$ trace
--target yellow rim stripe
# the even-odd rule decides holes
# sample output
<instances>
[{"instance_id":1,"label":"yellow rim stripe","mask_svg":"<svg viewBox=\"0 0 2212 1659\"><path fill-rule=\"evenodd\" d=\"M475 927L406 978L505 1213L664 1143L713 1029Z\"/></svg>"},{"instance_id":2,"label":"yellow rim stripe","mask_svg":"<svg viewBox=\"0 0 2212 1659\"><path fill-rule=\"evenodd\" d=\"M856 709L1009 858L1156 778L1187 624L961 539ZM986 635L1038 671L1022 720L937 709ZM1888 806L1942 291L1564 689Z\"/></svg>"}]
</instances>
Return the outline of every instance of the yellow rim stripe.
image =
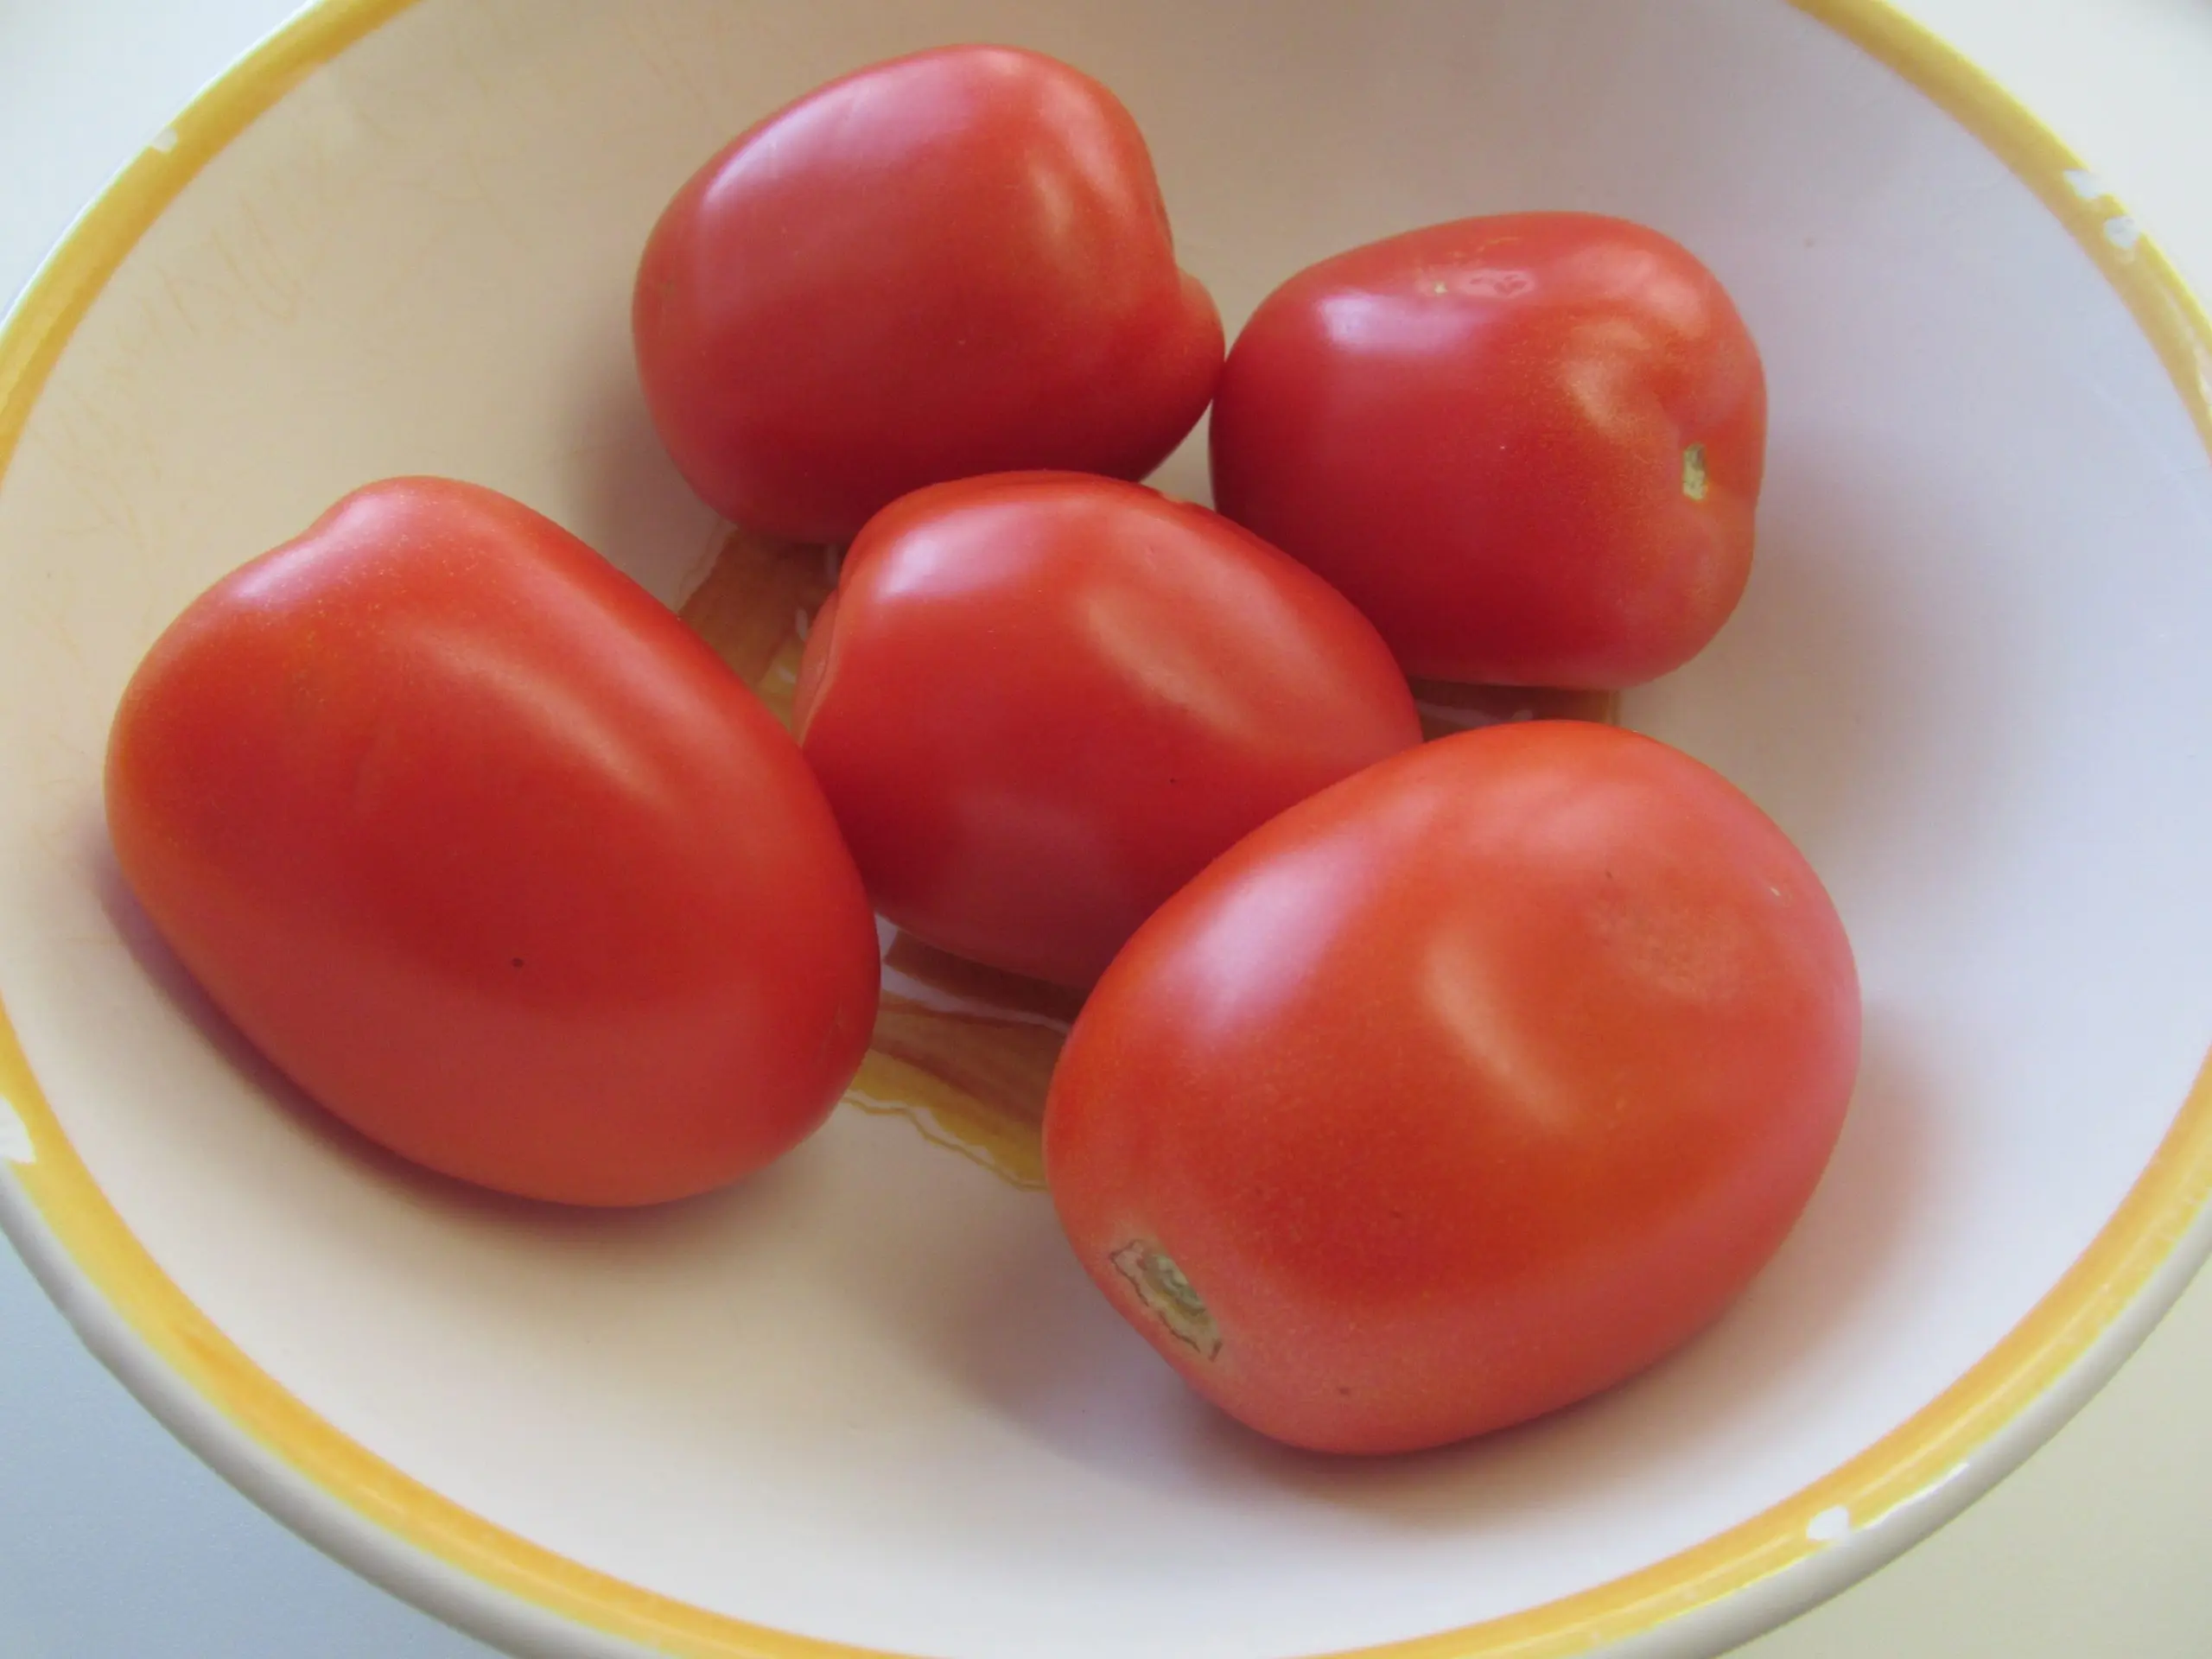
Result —
<instances>
[{"instance_id":1,"label":"yellow rim stripe","mask_svg":"<svg viewBox=\"0 0 2212 1659\"><path fill-rule=\"evenodd\" d=\"M2050 1293L1964 1377L1899 1428L1825 1478L1745 1523L1636 1573L1518 1614L1411 1641L1365 1649L1344 1659L1553 1659L1646 1630L1791 1567L1824 1548L1808 1535L1815 1517L1839 1510L1861 1529L1939 1484L2063 1376L2128 1305L2179 1243L2212 1191L2212 1064L2208 1064L2148 1166L2107 1225ZM554 1554L453 1503L333 1428L263 1372L183 1295L140 1245L69 1145L0 1007L0 1090L28 1127L35 1158L15 1173L55 1240L165 1367L257 1444L371 1522L485 1582L582 1624L689 1659L880 1659L866 1650L766 1629L647 1592ZM234 67L178 119L172 148L144 151L108 188L36 276L0 335L0 474L4 474L35 401L77 324L145 230L207 161L301 79L412 3L412 0L324 0ZM2212 448L2212 328L2152 242L2108 231L2119 207L2076 188L2082 163L1979 71L1880 0L1794 0L1794 3L1891 67L1973 130L2061 219L2123 298L2161 359L2209 447Z\"/></svg>"},{"instance_id":2,"label":"yellow rim stripe","mask_svg":"<svg viewBox=\"0 0 2212 1659\"><path fill-rule=\"evenodd\" d=\"M168 148L143 149L119 175L73 227L25 290L0 336L0 477L4 475L36 397L78 324L131 249L180 192L231 141L312 72L412 3L414 0L323 0L232 67L190 105L165 136L175 139Z\"/></svg>"},{"instance_id":3,"label":"yellow rim stripe","mask_svg":"<svg viewBox=\"0 0 2212 1659\"><path fill-rule=\"evenodd\" d=\"M2212 449L2212 324L2168 260L2151 239L2139 235L2121 205L2100 189L2085 196L2082 183L2092 176L2079 156L2012 99L2000 86L1939 39L1882 0L1789 0L1796 8L1822 22L1896 71L1969 130L2019 178L2068 229L2124 301L2161 359L2208 449Z\"/></svg>"}]
</instances>

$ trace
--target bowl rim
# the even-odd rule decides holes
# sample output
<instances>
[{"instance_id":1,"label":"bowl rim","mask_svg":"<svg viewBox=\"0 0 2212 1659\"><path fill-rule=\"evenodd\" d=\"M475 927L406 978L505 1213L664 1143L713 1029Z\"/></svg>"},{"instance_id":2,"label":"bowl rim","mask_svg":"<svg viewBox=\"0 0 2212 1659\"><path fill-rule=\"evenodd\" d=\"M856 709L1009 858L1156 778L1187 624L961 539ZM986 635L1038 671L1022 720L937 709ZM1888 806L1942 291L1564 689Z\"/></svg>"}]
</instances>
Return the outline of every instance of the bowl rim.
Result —
<instances>
[{"instance_id":1,"label":"bowl rim","mask_svg":"<svg viewBox=\"0 0 2212 1659\"><path fill-rule=\"evenodd\" d=\"M513 1650L568 1656L685 1655L704 1659L893 1659L874 1650L774 1630L651 1592L546 1549L446 1498L340 1433L279 1385L195 1306L136 1238L69 1142L0 1003L0 1225L86 1344L169 1430L266 1511L358 1572L436 1617ZM1343 1651L1337 1659L1539 1659L1605 1648L1621 1659L1685 1659L1717 1653L1816 1605L1931 1532L2025 1459L2109 1377L2183 1289L2212 1246L2212 1057L2209 1056L2158 1148L2101 1231L2032 1309L1948 1389L1871 1446L1762 1513L1645 1567L1535 1607L1434 1634ZM83 316L140 238L206 163L300 82L417 0L315 0L207 87L79 215L0 321L0 481L46 382ZM2093 259L2157 353L2208 450L2212 453L2212 324L2164 256L2068 147L1963 55L1885 0L1786 0L1907 80L1957 121L2025 183Z\"/></svg>"}]
</instances>

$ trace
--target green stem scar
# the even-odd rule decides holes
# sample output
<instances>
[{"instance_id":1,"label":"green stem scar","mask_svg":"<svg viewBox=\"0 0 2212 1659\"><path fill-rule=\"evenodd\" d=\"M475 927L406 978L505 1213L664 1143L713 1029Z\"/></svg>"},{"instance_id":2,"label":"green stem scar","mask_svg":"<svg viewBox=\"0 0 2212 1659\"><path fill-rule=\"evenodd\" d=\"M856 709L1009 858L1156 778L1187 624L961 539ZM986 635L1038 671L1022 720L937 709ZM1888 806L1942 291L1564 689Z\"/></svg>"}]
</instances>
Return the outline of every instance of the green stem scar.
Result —
<instances>
[{"instance_id":1,"label":"green stem scar","mask_svg":"<svg viewBox=\"0 0 2212 1659\"><path fill-rule=\"evenodd\" d=\"M1704 444L1693 442L1684 449L1682 455L1681 488L1684 495L1694 501L1703 501L1707 494L1707 474Z\"/></svg>"},{"instance_id":2,"label":"green stem scar","mask_svg":"<svg viewBox=\"0 0 2212 1659\"><path fill-rule=\"evenodd\" d=\"M1222 1334L1205 1303L1175 1262L1154 1243L1133 1239L1111 1253L1109 1260L1173 1337L1210 1360L1218 1356L1223 1344Z\"/></svg>"}]
</instances>

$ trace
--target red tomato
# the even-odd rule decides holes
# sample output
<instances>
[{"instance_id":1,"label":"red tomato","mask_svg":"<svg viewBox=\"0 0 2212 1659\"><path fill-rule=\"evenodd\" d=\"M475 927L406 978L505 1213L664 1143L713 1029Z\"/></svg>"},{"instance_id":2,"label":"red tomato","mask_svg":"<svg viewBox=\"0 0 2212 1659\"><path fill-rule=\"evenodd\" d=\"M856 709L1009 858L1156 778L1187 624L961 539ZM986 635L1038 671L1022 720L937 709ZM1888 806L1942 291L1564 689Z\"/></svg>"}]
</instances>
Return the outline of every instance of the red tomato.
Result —
<instances>
[{"instance_id":1,"label":"red tomato","mask_svg":"<svg viewBox=\"0 0 2212 1659\"><path fill-rule=\"evenodd\" d=\"M837 1100L868 1043L879 972L873 920L855 872L796 748L755 698L654 598L553 523L493 491L436 479L376 484L344 499L303 535L238 570L195 601L156 643L126 690L110 737L107 816L121 870L156 926L221 1009L310 1096L373 1140L445 1173L532 1198L598 1205L650 1203L715 1187L764 1163L804 1137Z\"/></svg>"},{"instance_id":2,"label":"red tomato","mask_svg":"<svg viewBox=\"0 0 2212 1659\"><path fill-rule=\"evenodd\" d=\"M1213 864L1141 929L1090 995L1053 1075L1045 1126L1046 1170L1062 1221L1091 1278L1197 1390L1263 1433L1315 1449L1373 1453L1433 1446L1518 1421L1599 1390L1652 1362L1713 1318L1770 1256L1811 1193L1839 1131L1855 1073L1860 1016L1852 953L1830 901L1802 857L1758 810L1713 772L1654 741L1591 723L1510 725L1450 737L1384 763L1290 810Z\"/></svg>"},{"instance_id":3,"label":"red tomato","mask_svg":"<svg viewBox=\"0 0 2212 1659\"><path fill-rule=\"evenodd\" d=\"M1735 607L1748 578L1765 435L1764 378L1754 345L1719 282L1686 251L1657 232L1617 219L1546 212L1464 220L1407 233L1326 260L1294 276L1265 301L1239 338L1222 377L1211 431L1217 505L1332 581L1374 621L1412 675L1455 681L1589 688L1625 688L1681 665L1707 644Z\"/></svg>"},{"instance_id":4,"label":"red tomato","mask_svg":"<svg viewBox=\"0 0 2212 1659\"><path fill-rule=\"evenodd\" d=\"M797 541L843 542L898 495L936 481L1021 467L1061 467L1141 478L1169 454L1205 410L1223 361L1222 325L1206 290L1177 267L1166 216L1147 148L1129 113L1098 83L1049 57L1001 48L955 47L893 60L833 82L759 124L706 163L669 204L646 245L634 293L633 330L643 386L656 423L679 469L710 505L750 529Z\"/></svg>"},{"instance_id":5,"label":"red tomato","mask_svg":"<svg viewBox=\"0 0 2212 1659\"><path fill-rule=\"evenodd\" d=\"M855 543L807 645L798 696L798 733L880 910L926 941L973 960L1071 985L1088 985L1145 917L1214 856L1285 806L1420 740L1419 715L1382 641L1346 602L1312 574L1217 515L1135 485L1068 474L1022 474L944 485L911 495L873 520Z\"/></svg>"}]
</instances>

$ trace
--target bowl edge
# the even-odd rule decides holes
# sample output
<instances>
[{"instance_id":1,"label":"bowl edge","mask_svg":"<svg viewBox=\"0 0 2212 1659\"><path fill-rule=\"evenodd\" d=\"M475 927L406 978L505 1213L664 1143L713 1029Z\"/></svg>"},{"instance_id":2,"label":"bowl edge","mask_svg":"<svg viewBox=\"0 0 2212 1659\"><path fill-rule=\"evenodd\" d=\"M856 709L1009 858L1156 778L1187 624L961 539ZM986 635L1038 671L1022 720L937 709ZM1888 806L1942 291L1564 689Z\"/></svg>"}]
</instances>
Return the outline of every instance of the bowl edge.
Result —
<instances>
[{"instance_id":1,"label":"bowl edge","mask_svg":"<svg viewBox=\"0 0 2212 1659\"><path fill-rule=\"evenodd\" d=\"M656 1595L554 1554L438 1496L342 1435L287 1394L202 1315L139 1244L67 1143L0 1004L0 1101L24 1127L20 1143L0 1147L0 1225L85 1344L163 1425L251 1499L328 1554L433 1615L517 1653L612 1659L652 1652L743 1659L886 1659L868 1650L766 1629ZM1342 1653L1336 1659L1535 1659L1607 1648L1620 1659L1704 1659L1816 1605L1936 1529L2024 1459L2106 1382L2177 1299L2212 1247L2212 1062L2208 1060L2145 1171L2087 1249L2013 1329L1949 1389L1875 1444L1762 1514L1649 1567L1563 1599L1480 1624ZM207 162L301 80L414 3L414 0L315 0L200 93L157 143L131 160L72 225L0 322L0 480L44 383L75 327L147 228ZM2212 324L2152 239L2110 234L2125 213L2067 147L1982 71L1885 0L1786 0L1897 73L1955 119L2032 190L2104 274L2157 352L2209 452L2212 450Z\"/></svg>"}]
</instances>

